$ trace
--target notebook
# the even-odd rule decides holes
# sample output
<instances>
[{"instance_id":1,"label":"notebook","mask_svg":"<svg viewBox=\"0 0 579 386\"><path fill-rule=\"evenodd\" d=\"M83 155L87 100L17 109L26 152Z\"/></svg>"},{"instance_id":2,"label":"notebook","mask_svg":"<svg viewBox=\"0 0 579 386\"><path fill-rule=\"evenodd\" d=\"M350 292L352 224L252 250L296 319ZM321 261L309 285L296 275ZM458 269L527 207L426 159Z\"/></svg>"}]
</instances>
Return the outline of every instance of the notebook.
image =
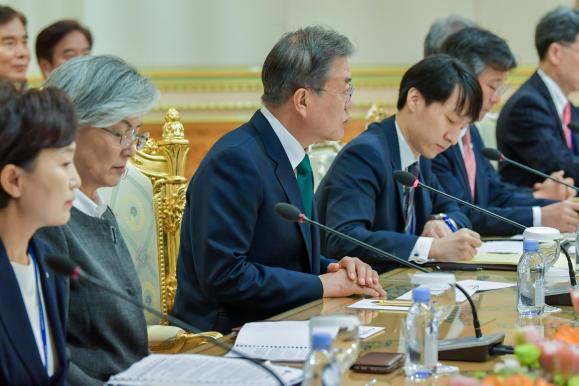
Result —
<instances>
[{"instance_id":1,"label":"notebook","mask_svg":"<svg viewBox=\"0 0 579 386\"><path fill-rule=\"evenodd\" d=\"M274 361L293 362L303 362L311 350L310 343L310 330L308 321L281 321L277 322L258 322L248 323L244 325L238 334L235 344L233 348L251 357L261 359ZM364 326L359 326L359 338L363 339L382 331L384 327ZM325 327L322 329L335 337L338 332L338 326L333 327ZM237 356L230 352L225 356L232 357Z\"/></svg>"}]
</instances>

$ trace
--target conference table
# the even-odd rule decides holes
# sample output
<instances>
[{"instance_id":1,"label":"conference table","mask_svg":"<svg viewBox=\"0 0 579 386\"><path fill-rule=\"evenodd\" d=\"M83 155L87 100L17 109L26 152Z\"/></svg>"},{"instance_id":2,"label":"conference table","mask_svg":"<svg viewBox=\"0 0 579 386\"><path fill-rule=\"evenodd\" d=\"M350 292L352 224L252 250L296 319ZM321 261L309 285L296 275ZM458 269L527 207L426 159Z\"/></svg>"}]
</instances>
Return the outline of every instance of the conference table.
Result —
<instances>
[{"instance_id":1,"label":"conference table","mask_svg":"<svg viewBox=\"0 0 579 386\"><path fill-rule=\"evenodd\" d=\"M307 320L317 315L351 314L357 315L363 325L380 326L384 327L384 331L361 341L361 354L368 351L404 352L403 339L403 331L405 312L348 309L348 305L359 301L359 296L347 298L323 299L314 301L271 318L271 320ZM579 324L579 318L571 307L560 307L562 311L531 319L519 317L516 308L517 287L476 293L473 298L477 308L483 334L502 333L506 335L504 344L515 345L518 326L533 324L544 330L546 337L562 324L567 323ZM439 339L474 336L470 307L466 301L457 304L456 308L441 325ZM388 384L396 386L405 384L404 372L402 368L390 374L366 374L349 371L345 379L345 385L369 385L373 384L382 385ZM410 278L415 270L404 268L399 268L381 275L381 283L388 292L388 298L392 300L411 289ZM474 279L478 280L516 283L516 272L483 270L481 271L456 271L457 280ZM479 371L492 371L497 363L502 362L502 357L494 357L490 361L482 363L444 361L443 363L458 366L463 374ZM223 350L207 344L197 348L194 352L212 355L224 355ZM225 342L233 344L236 337L232 334L222 338ZM436 384L445 384L448 378L442 377Z\"/></svg>"}]
</instances>

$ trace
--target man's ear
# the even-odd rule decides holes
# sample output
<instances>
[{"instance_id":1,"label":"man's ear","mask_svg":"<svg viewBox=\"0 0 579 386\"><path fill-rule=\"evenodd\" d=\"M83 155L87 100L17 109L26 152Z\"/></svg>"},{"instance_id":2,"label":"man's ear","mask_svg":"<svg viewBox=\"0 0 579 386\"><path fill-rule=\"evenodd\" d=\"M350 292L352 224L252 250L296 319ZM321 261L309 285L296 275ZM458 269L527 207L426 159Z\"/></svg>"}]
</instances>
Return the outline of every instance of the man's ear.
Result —
<instances>
[{"instance_id":1,"label":"man's ear","mask_svg":"<svg viewBox=\"0 0 579 386\"><path fill-rule=\"evenodd\" d=\"M551 44L548 48L545 57L544 61L545 60L549 61L550 63L554 65L558 65L561 61L561 60L563 53L563 46L559 43L556 42Z\"/></svg>"},{"instance_id":2,"label":"man's ear","mask_svg":"<svg viewBox=\"0 0 579 386\"><path fill-rule=\"evenodd\" d=\"M7 194L13 198L17 198L21 197L22 193L22 169L12 164L7 164L0 172L0 185Z\"/></svg>"},{"instance_id":3,"label":"man's ear","mask_svg":"<svg viewBox=\"0 0 579 386\"><path fill-rule=\"evenodd\" d=\"M411 88L410 88L407 94L406 103L407 108L412 112L416 112L419 109L424 105L424 99L422 95L419 90L414 87L413 87Z\"/></svg>"},{"instance_id":4,"label":"man's ear","mask_svg":"<svg viewBox=\"0 0 579 386\"><path fill-rule=\"evenodd\" d=\"M298 88L294 93L292 97L293 104L295 111L299 114L304 118L307 116L307 105L309 101L309 94L306 88Z\"/></svg>"},{"instance_id":5,"label":"man's ear","mask_svg":"<svg viewBox=\"0 0 579 386\"><path fill-rule=\"evenodd\" d=\"M50 61L46 60L48 59L41 58L38 62L40 68L45 78L47 78L50 73L54 70L54 68Z\"/></svg>"}]
</instances>

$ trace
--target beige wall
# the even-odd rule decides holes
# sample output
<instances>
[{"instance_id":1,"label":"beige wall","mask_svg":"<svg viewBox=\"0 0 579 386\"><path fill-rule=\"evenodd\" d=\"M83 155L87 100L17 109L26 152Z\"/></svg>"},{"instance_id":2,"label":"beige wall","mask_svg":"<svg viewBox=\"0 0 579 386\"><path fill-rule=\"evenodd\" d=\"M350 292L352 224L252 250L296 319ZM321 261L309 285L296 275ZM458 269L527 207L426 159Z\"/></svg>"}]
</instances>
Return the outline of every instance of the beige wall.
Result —
<instances>
[{"instance_id":1,"label":"beige wall","mask_svg":"<svg viewBox=\"0 0 579 386\"><path fill-rule=\"evenodd\" d=\"M77 18L91 28L96 38L95 54L110 53L119 55L140 68L161 69L204 67L237 67L260 66L267 52L282 33L300 26L316 23L327 25L349 36L355 43L358 49L351 62L356 66L372 66L409 65L421 57L423 39L431 23L436 19L455 13L469 17L507 39L522 64L533 66L536 60L533 44L533 29L540 16L559 4L575 5L575 1L535 0L49 0L3 0L2 4L8 4L24 12L28 18L32 49L35 36L42 27L60 18ZM35 62L30 75L39 74Z\"/></svg>"}]
</instances>

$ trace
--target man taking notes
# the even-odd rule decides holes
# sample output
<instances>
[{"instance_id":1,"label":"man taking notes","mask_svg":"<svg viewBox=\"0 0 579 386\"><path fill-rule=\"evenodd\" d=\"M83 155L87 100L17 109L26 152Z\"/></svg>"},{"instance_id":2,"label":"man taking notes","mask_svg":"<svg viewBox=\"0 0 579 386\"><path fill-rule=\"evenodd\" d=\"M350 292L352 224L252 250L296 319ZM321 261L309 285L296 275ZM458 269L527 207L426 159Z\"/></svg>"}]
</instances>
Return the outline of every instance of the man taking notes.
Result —
<instances>
[{"instance_id":1,"label":"man taking notes","mask_svg":"<svg viewBox=\"0 0 579 386\"><path fill-rule=\"evenodd\" d=\"M317 191L318 206L321 222L400 257L421 262L431 259L449 261L471 259L480 243L479 234L463 228L454 234L450 226L469 227L470 222L454 203L425 190L404 188L393 179L393 171L406 170L417 175L425 184L441 188L432 172L429 160L456 142L460 129L478 117L482 101L482 94L476 78L458 61L445 55L437 55L426 58L409 69L402 78L397 106L397 114L379 123L370 125L366 131L353 140L340 152ZM328 234L322 241L322 250L328 257L353 254L372 262L373 267L381 271L393 268L392 264ZM431 219L434 214L443 214Z\"/></svg>"},{"instance_id":2,"label":"man taking notes","mask_svg":"<svg viewBox=\"0 0 579 386\"><path fill-rule=\"evenodd\" d=\"M353 50L351 42L341 34L318 27L308 27L284 35L267 56L262 71L264 107L255 113L250 121L221 138L208 153L197 170L188 188L186 206L182 224L180 249L177 270L178 285L173 314L202 329L226 332L246 322L263 319L322 297L339 297L354 294L381 296L385 295L375 271L358 259L347 257L337 262L319 255L319 231L309 225L287 222L276 214L274 207L278 202L289 202L313 218L317 217L313 201L313 176L305 148L316 141L340 139L343 134L351 105L352 89L348 58Z\"/></svg>"}]
</instances>

